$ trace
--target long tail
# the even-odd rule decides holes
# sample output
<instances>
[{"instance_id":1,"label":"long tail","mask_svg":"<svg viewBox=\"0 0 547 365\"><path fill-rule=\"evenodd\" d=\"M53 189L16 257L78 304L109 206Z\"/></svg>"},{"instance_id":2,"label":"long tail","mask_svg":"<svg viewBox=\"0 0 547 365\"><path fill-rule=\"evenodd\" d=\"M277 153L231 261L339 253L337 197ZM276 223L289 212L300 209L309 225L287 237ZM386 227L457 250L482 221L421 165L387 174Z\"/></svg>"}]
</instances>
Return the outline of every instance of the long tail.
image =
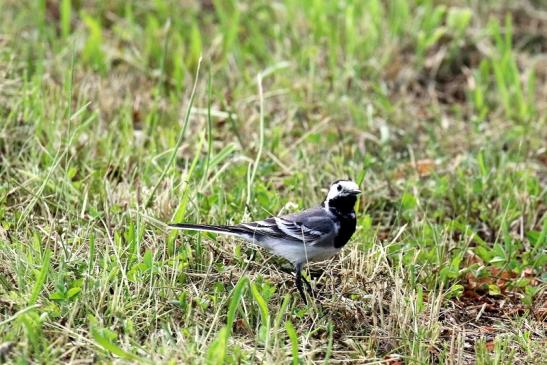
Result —
<instances>
[{"instance_id":1,"label":"long tail","mask_svg":"<svg viewBox=\"0 0 547 365\"><path fill-rule=\"evenodd\" d=\"M249 238L249 232L245 230L238 227L232 226L208 225L177 223L173 224L169 224L169 227L182 230L203 231L217 233L227 235L235 236L245 238Z\"/></svg>"}]
</instances>

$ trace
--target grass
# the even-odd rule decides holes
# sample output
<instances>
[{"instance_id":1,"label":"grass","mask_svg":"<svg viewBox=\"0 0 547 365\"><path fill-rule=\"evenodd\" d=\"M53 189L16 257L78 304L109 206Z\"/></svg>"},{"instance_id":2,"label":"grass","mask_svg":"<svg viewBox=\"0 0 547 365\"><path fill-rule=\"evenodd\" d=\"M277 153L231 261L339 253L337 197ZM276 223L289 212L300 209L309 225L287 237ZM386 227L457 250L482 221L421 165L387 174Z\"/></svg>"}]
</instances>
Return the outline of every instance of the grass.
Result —
<instances>
[{"instance_id":1,"label":"grass","mask_svg":"<svg viewBox=\"0 0 547 365\"><path fill-rule=\"evenodd\" d=\"M545 356L547 237L546 205L547 139L546 9L537 1L512 2L414 1L304 1L98 2L0 0L0 360L9 363L332 363L387 364L462 363L493 364L540 363ZM358 203L358 230L338 258L312 267L307 274L317 289L317 300L304 306L282 261L233 239L204 234L183 234L167 230L167 222L233 223L297 210L320 202L330 181L351 175L365 191Z\"/></svg>"}]
</instances>

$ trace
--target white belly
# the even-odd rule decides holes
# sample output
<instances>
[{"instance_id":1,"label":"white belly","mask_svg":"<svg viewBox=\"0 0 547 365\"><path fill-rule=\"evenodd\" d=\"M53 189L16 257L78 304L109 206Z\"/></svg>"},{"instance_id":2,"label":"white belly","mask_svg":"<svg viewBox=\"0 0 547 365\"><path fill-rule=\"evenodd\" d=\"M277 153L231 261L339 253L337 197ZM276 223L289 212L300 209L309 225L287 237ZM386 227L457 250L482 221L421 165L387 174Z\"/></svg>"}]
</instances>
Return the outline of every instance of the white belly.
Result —
<instances>
[{"instance_id":1,"label":"white belly","mask_svg":"<svg viewBox=\"0 0 547 365\"><path fill-rule=\"evenodd\" d=\"M316 246L312 245L305 245L291 242L285 243L273 240L270 242L261 242L261 246L266 248L276 255L286 259L294 264L301 263L323 261L337 254L341 250L333 247Z\"/></svg>"}]
</instances>

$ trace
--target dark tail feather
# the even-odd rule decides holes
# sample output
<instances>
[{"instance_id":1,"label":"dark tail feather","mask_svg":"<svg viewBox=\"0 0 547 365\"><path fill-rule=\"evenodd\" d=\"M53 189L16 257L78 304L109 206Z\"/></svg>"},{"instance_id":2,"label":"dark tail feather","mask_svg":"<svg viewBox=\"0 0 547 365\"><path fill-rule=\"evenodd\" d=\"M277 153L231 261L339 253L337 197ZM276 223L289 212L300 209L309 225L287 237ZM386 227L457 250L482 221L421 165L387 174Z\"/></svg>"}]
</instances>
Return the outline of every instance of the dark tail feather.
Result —
<instances>
[{"instance_id":1,"label":"dark tail feather","mask_svg":"<svg viewBox=\"0 0 547 365\"><path fill-rule=\"evenodd\" d=\"M236 236L245 236L249 234L249 233L239 228L231 226L207 225L194 224L178 223L170 224L169 223L169 227L177 229L186 230L199 231L203 231Z\"/></svg>"}]
</instances>

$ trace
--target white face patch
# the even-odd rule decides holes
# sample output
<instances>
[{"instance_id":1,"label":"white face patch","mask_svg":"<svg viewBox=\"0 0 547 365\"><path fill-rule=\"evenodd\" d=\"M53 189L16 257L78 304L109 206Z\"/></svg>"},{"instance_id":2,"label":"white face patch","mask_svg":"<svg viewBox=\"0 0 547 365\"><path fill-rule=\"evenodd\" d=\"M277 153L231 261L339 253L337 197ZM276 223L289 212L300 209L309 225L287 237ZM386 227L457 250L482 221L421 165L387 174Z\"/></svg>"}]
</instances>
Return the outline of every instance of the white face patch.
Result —
<instances>
[{"instance_id":1,"label":"white face patch","mask_svg":"<svg viewBox=\"0 0 547 365\"><path fill-rule=\"evenodd\" d=\"M360 192L359 186L354 182L350 180L341 180L331 185L325 202L325 206L328 210L328 204L330 200L338 196L343 196L351 194L355 194L356 192Z\"/></svg>"}]
</instances>

